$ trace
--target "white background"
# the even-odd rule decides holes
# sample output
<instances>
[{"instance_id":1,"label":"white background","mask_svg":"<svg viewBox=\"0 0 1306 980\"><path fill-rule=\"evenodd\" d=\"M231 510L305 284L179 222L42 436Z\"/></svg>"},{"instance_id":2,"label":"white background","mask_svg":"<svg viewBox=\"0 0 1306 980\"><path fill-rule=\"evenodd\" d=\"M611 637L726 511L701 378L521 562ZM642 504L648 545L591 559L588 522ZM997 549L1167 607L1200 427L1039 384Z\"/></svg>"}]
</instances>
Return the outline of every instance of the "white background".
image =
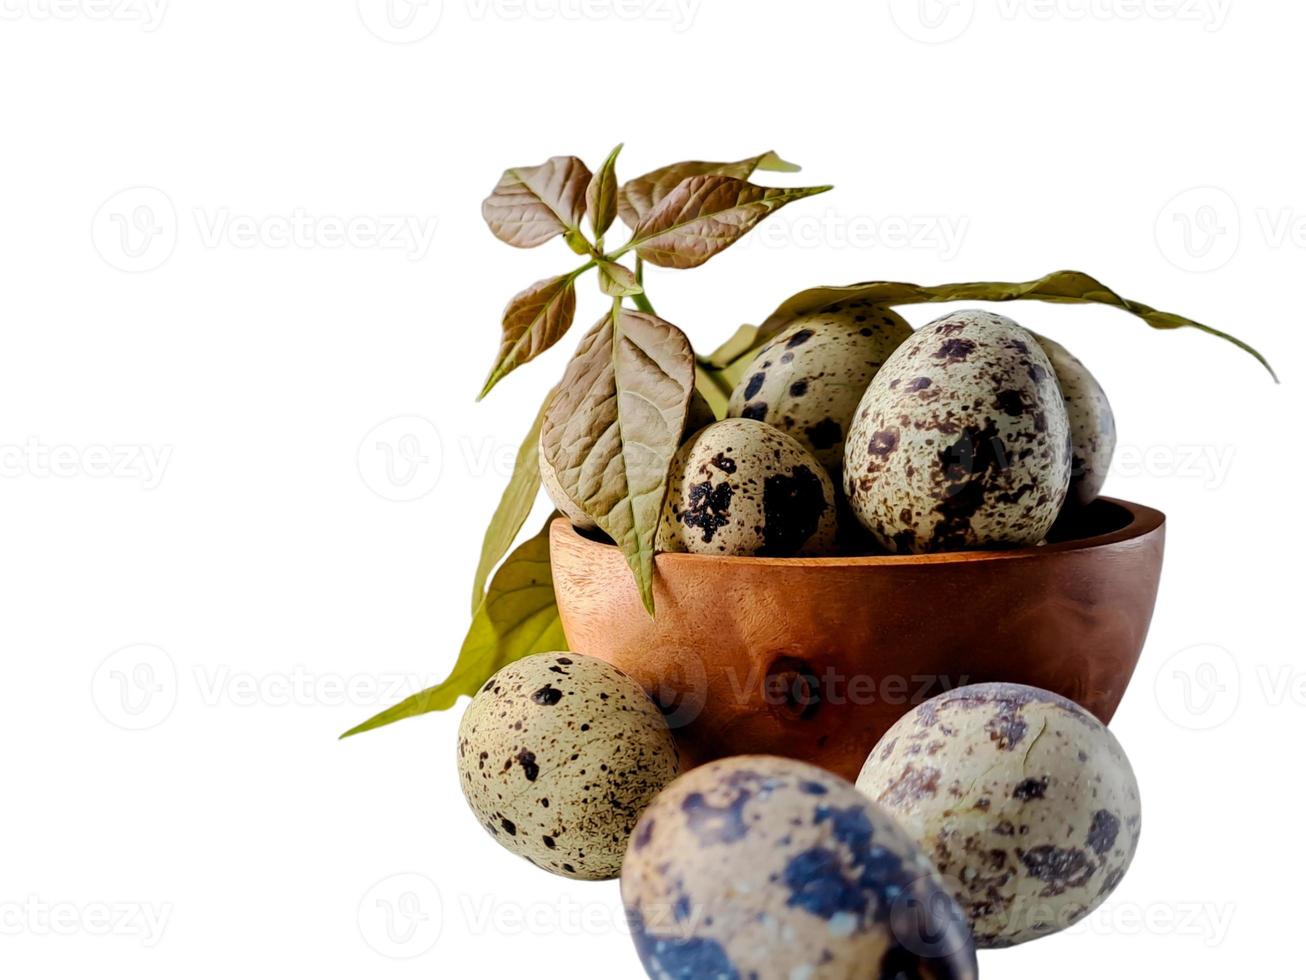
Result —
<instances>
[{"instance_id":1,"label":"white background","mask_svg":"<svg viewBox=\"0 0 1306 980\"><path fill-rule=\"evenodd\" d=\"M1008 312L1071 346L1106 384L1120 420L1121 452L1107 491L1163 508L1170 517L1166 576L1144 659L1114 725L1145 791L1145 832L1135 866L1106 907L1071 933L981 958L987 977L1251 975L1292 960L1300 937L1300 747L1306 704L1299 629L1302 308L1292 295L1306 257L1300 114L1302 5L1234 0L927 0L885 4L630 0L444 0L392 19L381 1L189 3L135 0L0 0L0 371L0 594L5 639L0 697L0 971L6 976L639 977L614 884L584 885L546 876L497 848L463 805L452 761L458 709L340 743L337 733L446 672L462 638L478 541L539 398L560 372L574 337L472 405L497 345L498 313L513 291L575 264L560 242L527 253L502 246L482 227L478 205L504 167L575 152L595 166L622 139L626 177L679 158L735 159L773 148L806 165L801 179L838 188L780 213L750 241L691 273L650 270L649 295L705 350L804 286L869 279L1020 279L1080 267L1131 297L1221 326L1260 346L1283 374L1280 388L1242 352L1192 331L1161 334L1114 310L1025 306ZM578 317L587 324L602 306L590 285ZM404 232L385 246L371 233L398 220ZM389 479L386 444L408 482Z\"/></svg>"}]
</instances>

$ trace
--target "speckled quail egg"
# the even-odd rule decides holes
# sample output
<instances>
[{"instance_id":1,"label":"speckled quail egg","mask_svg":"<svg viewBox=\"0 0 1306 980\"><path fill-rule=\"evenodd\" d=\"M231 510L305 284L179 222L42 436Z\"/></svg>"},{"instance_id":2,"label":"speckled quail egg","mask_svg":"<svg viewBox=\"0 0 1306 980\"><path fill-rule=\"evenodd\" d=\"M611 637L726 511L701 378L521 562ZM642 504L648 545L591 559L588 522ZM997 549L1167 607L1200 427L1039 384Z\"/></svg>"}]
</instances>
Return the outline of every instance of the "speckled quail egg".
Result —
<instances>
[{"instance_id":1,"label":"speckled quail egg","mask_svg":"<svg viewBox=\"0 0 1306 980\"><path fill-rule=\"evenodd\" d=\"M1065 405L1049 360L1032 335L1009 318L976 309L945 316L920 329L893 353L869 386L857 410L846 445L844 485L851 509L889 551L915 553L1006 545L1033 545L1044 539L1067 497L1071 461L1069 427Z\"/></svg>"},{"instance_id":2,"label":"speckled quail egg","mask_svg":"<svg viewBox=\"0 0 1306 980\"><path fill-rule=\"evenodd\" d=\"M926 702L892 726L869 756L856 787L891 812L952 884L980 948L1012 946L1065 928L1092 912L1117 887L1134 856L1141 825L1139 790L1130 765L1117 740L1095 717L1071 701L1041 689L1011 684L982 684L960 688Z\"/></svg>"},{"instance_id":3,"label":"speckled quail egg","mask_svg":"<svg viewBox=\"0 0 1306 980\"><path fill-rule=\"evenodd\" d=\"M823 467L793 438L765 423L744 419L724 419L697 432L677 453L671 467L668 492L658 532L659 551L686 551L698 554L784 556L822 554L833 550L837 521L833 486Z\"/></svg>"},{"instance_id":4,"label":"speckled quail egg","mask_svg":"<svg viewBox=\"0 0 1306 980\"><path fill-rule=\"evenodd\" d=\"M803 762L766 756L741 756L721 760L691 771L664 790L644 813L632 837L622 874L621 891L637 949L649 976L661 980L696 978L840 980L885 977L976 978L975 952L961 913L928 860L888 815L839 777Z\"/></svg>"},{"instance_id":5,"label":"speckled quail egg","mask_svg":"<svg viewBox=\"0 0 1306 980\"><path fill-rule=\"evenodd\" d=\"M762 420L786 432L811 451L837 484L842 469L844 439L862 394L887 357L912 334L911 327L893 311L864 301L854 301L798 318L755 356L730 398L728 416Z\"/></svg>"},{"instance_id":6,"label":"speckled quail egg","mask_svg":"<svg viewBox=\"0 0 1306 980\"><path fill-rule=\"evenodd\" d=\"M460 723L458 765L462 790L481 824L502 846L541 867L570 878L598 880L618 876L628 839L643 808L679 773L679 755L663 715L635 681L606 662L572 653L543 653L509 664L488 681L473 700Z\"/></svg>"},{"instance_id":7,"label":"speckled quail egg","mask_svg":"<svg viewBox=\"0 0 1306 980\"><path fill-rule=\"evenodd\" d=\"M1072 448L1072 472L1067 503L1082 506L1089 504L1098 496L1105 482L1116 444L1116 429L1113 411L1102 387L1081 361L1060 344L1041 335L1034 335L1049 358L1059 383L1068 415Z\"/></svg>"},{"instance_id":8,"label":"speckled quail egg","mask_svg":"<svg viewBox=\"0 0 1306 980\"><path fill-rule=\"evenodd\" d=\"M538 465L542 485L547 495L558 511L569 520L575 528L584 531L594 530L597 526L561 486L554 468L549 463L540 442L538 450ZM684 431L686 439L715 420L715 415L708 402L699 392L695 391L691 398Z\"/></svg>"}]
</instances>

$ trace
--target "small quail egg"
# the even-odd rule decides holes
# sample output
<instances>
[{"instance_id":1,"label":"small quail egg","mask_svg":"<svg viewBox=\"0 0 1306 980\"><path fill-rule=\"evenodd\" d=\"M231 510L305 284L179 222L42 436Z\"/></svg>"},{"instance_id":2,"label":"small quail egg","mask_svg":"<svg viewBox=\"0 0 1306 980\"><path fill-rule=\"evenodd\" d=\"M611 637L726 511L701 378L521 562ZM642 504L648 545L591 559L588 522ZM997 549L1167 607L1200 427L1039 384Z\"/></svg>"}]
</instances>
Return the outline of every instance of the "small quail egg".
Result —
<instances>
[{"instance_id":1,"label":"small quail egg","mask_svg":"<svg viewBox=\"0 0 1306 980\"><path fill-rule=\"evenodd\" d=\"M869 756L856 787L892 813L951 882L980 948L1010 946L1056 932L1082 919L1105 900L1122 879L1136 850L1141 823L1139 792L1130 764L1116 739L1096 718L1074 703L1049 692L1020 685L995 683L963 687L925 702L890 728Z\"/></svg>"},{"instance_id":2,"label":"small quail egg","mask_svg":"<svg viewBox=\"0 0 1306 980\"><path fill-rule=\"evenodd\" d=\"M1060 344L1045 337L1034 335L1051 362L1062 392L1068 415L1072 446L1072 473L1067 504L1082 506L1089 504L1098 496L1105 482L1116 444L1116 429L1113 411L1102 387L1081 361Z\"/></svg>"},{"instance_id":3,"label":"small quail egg","mask_svg":"<svg viewBox=\"0 0 1306 980\"><path fill-rule=\"evenodd\" d=\"M687 551L698 554L786 556L828 553L835 546L836 512L833 486L823 467L793 438L765 423L744 419L726 419L701 429L680 449L672 463L668 492L658 532L659 551Z\"/></svg>"},{"instance_id":4,"label":"small quail egg","mask_svg":"<svg viewBox=\"0 0 1306 980\"><path fill-rule=\"evenodd\" d=\"M730 398L728 416L762 420L786 432L811 451L837 484L843 464L843 443L858 404L869 383L890 354L911 335L911 327L893 311L864 301L854 301L798 318L755 356Z\"/></svg>"},{"instance_id":5,"label":"small quail egg","mask_svg":"<svg viewBox=\"0 0 1306 980\"><path fill-rule=\"evenodd\" d=\"M1050 362L1032 335L1004 316L976 310L947 315L920 329L891 355L869 386L857 410L846 445L844 485L850 505L860 521L891 551L916 553L1002 545L1033 545L1044 539L1067 497L1071 463L1069 425L1065 406Z\"/></svg>"},{"instance_id":6,"label":"small quail egg","mask_svg":"<svg viewBox=\"0 0 1306 980\"><path fill-rule=\"evenodd\" d=\"M977 977L976 955L963 917L932 865L888 815L839 777L803 762L766 756L738 756L696 768L667 787L647 809L631 839L620 887L635 943L648 975L656 980L747 977L756 980L860 980L873 977L924 977L959 980Z\"/></svg>"},{"instance_id":7,"label":"small quail egg","mask_svg":"<svg viewBox=\"0 0 1306 980\"><path fill-rule=\"evenodd\" d=\"M576 879L607 879L618 875L629 836L644 806L679 773L679 756L665 719L644 690L632 679L604 661L571 653L542 653L511 663L491 678L473 700L461 721L457 761L463 792L481 824L503 847L550 871Z\"/></svg>"}]
</instances>

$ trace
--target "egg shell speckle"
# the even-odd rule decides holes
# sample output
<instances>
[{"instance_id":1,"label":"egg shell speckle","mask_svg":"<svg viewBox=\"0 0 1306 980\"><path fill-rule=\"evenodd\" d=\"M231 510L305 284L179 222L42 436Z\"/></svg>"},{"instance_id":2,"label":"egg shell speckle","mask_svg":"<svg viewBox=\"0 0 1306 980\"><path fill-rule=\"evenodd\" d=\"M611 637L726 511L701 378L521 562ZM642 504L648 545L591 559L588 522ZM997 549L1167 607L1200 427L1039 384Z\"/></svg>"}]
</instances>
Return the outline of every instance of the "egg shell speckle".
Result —
<instances>
[{"instance_id":1,"label":"egg shell speckle","mask_svg":"<svg viewBox=\"0 0 1306 980\"><path fill-rule=\"evenodd\" d=\"M868 758L856 787L892 813L952 884L980 948L1011 946L1065 929L1100 905L1123 878L1137 847L1141 825L1140 797L1132 768L1115 738L1097 719L1076 704L1047 691L1015 684L982 684L960 688L925 702L890 728Z\"/></svg>"},{"instance_id":2,"label":"egg shell speckle","mask_svg":"<svg viewBox=\"0 0 1306 980\"><path fill-rule=\"evenodd\" d=\"M1072 450L1072 473L1067 503L1083 507L1096 499L1104 485L1115 449L1117 438L1114 414L1103 388L1083 363L1063 346L1045 337L1034 335L1048 356L1060 385L1069 420Z\"/></svg>"},{"instance_id":3,"label":"egg shell speckle","mask_svg":"<svg viewBox=\"0 0 1306 980\"><path fill-rule=\"evenodd\" d=\"M503 846L539 866L566 877L597 880L617 877L629 837L644 806L679 773L679 755L664 717L642 688L630 677L605 662L571 653L544 653L525 658L502 669L484 685L463 716L459 732L458 767L464 795L485 829Z\"/></svg>"},{"instance_id":4,"label":"egg shell speckle","mask_svg":"<svg viewBox=\"0 0 1306 980\"><path fill-rule=\"evenodd\" d=\"M982 311L964 311L938 319L922 328L894 352L869 386L856 413L846 445L844 485L851 509L884 547L893 552L918 553L1006 545L1034 545L1043 539L1055 520L1067 495L1071 462L1069 425L1065 405L1049 360L1031 334L1006 317Z\"/></svg>"},{"instance_id":5,"label":"egg shell speckle","mask_svg":"<svg viewBox=\"0 0 1306 980\"><path fill-rule=\"evenodd\" d=\"M815 456L837 484L843 464L843 444L862 394L887 357L912 334L911 326L893 311L864 301L853 301L795 319L754 357L729 400L728 416L765 421L792 436Z\"/></svg>"},{"instance_id":6,"label":"egg shell speckle","mask_svg":"<svg viewBox=\"0 0 1306 980\"><path fill-rule=\"evenodd\" d=\"M765 423L744 419L726 419L702 429L681 448L672 462L669 488L658 532L658 550L701 554L786 556L826 554L834 549L837 520L833 485L822 466L790 436Z\"/></svg>"},{"instance_id":7,"label":"egg shell speckle","mask_svg":"<svg viewBox=\"0 0 1306 980\"><path fill-rule=\"evenodd\" d=\"M837 776L803 762L764 756L737 756L694 769L664 790L647 810L632 837L620 886L636 946L649 976L661 980L728 977L732 980L849 980L880 977L976 978L975 952L961 914L929 862L886 813Z\"/></svg>"}]
</instances>

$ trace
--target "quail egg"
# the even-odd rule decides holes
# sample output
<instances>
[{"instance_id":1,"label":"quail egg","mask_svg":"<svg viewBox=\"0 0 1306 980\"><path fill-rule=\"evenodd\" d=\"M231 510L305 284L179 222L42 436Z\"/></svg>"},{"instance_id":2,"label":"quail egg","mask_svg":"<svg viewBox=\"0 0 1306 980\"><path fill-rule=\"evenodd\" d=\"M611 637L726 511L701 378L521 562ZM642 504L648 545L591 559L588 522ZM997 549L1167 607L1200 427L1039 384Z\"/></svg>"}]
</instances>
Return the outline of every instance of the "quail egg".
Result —
<instances>
[{"instance_id":1,"label":"quail egg","mask_svg":"<svg viewBox=\"0 0 1306 980\"><path fill-rule=\"evenodd\" d=\"M1105 482L1116 443L1116 429L1113 411L1102 387L1081 361L1060 344L1045 337L1034 335L1052 364L1061 389L1069 420L1072 448L1072 472L1067 504L1082 506L1089 504L1098 496Z\"/></svg>"},{"instance_id":2,"label":"quail egg","mask_svg":"<svg viewBox=\"0 0 1306 980\"><path fill-rule=\"evenodd\" d=\"M582 531L591 531L597 528L596 524L561 486L554 468L548 461L541 442L538 449L538 465L542 486L556 509L571 522L574 527ZM715 420L715 415L708 402L699 392L695 391L691 398L684 431L687 438Z\"/></svg>"},{"instance_id":3,"label":"quail egg","mask_svg":"<svg viewBox=\"0 0 1306 980\"><path fill-rule=\"evenodd\" d=\"M1094 716L1072 702L1047 691L1019 685L995 683L963 687L925 702L892 726L872 752L859 776L857 787L891 812L952 884L980 948L1010 946L1059 931L1088 915L1117 887L1134 856L1141 824L1139 792L1129 761L1113 735Z\"/></svg>"},{"instance_id":4,"label":"quail egg","mask_svg":"<svg viewBox=\"0 0 1306 980\"><path fill-rule=\"evenodd\" d=\"M533 655L504 667L481 688L462 718L459 734L458 765L463 792L481 824L505 848L548 870L576 879L616 878L629 837L643 808L679 771L679 755L663 715L637 683L613 666L593 658L562 652Z\"/></svg>"},{"instance_id":5,"label":"quail egg","mask_svg":"<svg viewBox=\"0 0 1306 980\"><path fill-rule=\"evenodd\" d=\"M845 453L844 488L853 512L889 551L915 553L1006 545L1035 545L1043 539L1063 506L1069 482L1071 458L1068 416L1051 364L1033 336L1006 317L976 310L947 315L920 329L891 355L867 389L851 425Z\"/></svg>"},{"instance_id":6,"label":"quail egg","mask_svg":"<svg viewBox=\"0 0 1306 980\"><path fill-rule=\"evenodd\" d=\"M745 419L724 419L697 432L678 452L671 466L668 491L658 531L658 550L686 551L698 554L784 556L822 554L833 550L837 520L833 486L823 467L793 438L766 423Z\"/></svg>"},{"instance_id":7,"label":"quail egg","mask_svg":"<svg viewBox=\"0 0 1306 980\"><path fill-rule=\"evenodd\" d=\"M667 787L647 809L631 838L620 888L637 949L649 976L661 980L688 978L753 978L757 980L857 980L874 977L976 978L975 952L962 915L934 868L890 817L841 778L804 762L765 756L737 756L696 768Z\"/></svg>"},{"instance_id":8,"label":"quail egg","mask_svg":"<svg viewBox=\"0 0 1306 980\"><path fill-rule=\"evenodd\" d=\"M730 398L728 416L762 420L786 432L811 451L837 484L843 462L843 442L863 392L888 356L911 335L911 327L893 311L864 301L854 301L798 318L755 356Z\"/></svg>"}]
</instances>

